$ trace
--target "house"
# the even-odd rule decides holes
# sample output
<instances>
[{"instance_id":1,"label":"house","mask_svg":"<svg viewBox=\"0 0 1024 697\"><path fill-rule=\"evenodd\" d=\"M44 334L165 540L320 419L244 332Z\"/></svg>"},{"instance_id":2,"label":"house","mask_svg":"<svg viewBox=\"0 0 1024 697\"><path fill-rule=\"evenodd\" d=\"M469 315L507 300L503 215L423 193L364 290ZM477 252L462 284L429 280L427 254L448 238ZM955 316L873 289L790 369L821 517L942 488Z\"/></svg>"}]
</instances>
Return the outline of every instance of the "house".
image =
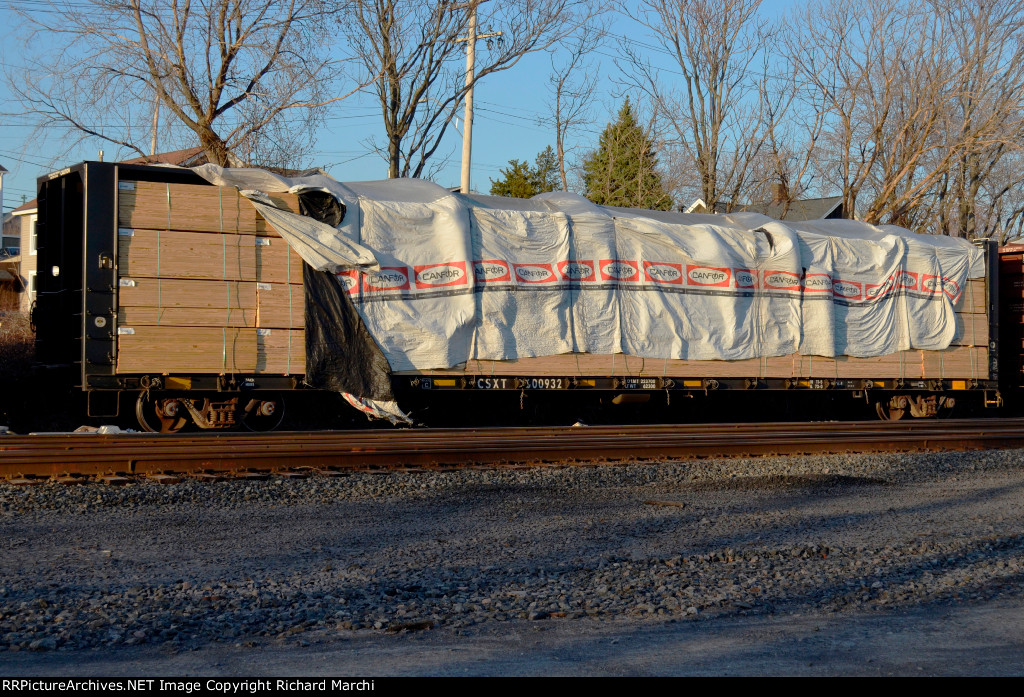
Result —
<instances>
[{"instance_id":1,"label":"house","mask_svg":"<svg viewBox=\"0 0 1024 697\"><path fill-rule=\"evenodd\" d=\"M14 231L14 225L10 215L3 212L4 206L4 196L3 179L8 170L0 164L0 257L6 257L18 253L16 252L4 251L18 247L18 239Z\"/></svg>"},{"instance_id":2,"label":"house","mask_svg":"<svg viewBox=\"0 0 1024 697\"><path fill-rule=\"evenodd\" d=\"M713 211L709 210L703 199L697 198L684 212L689 213L727 213L750 212L759 213L777 220L790 220L841 219L850 217L845 210L841 196L797 200L789 203L788 210L781 200L733 205L730 210L728 202L719 202Z\"/></svg>"},{"instance_id":3,"label":"house","mask_svg":"<svg viewBox=\"0 0 1024 697\"><path fill-rule=\"evenodd\" d=\"M18 294L16 307L10 308L28 312L35 298L36 278L37 237L36 232L37 210L36 200L33 199L12 211L4 229L4 236L18 239L17 246L8 247L8 254L0 259L0 270L6 274L0 274L0 281L9 284L4 295L12 291ZM15 305L9 298L8 304Z\"/></svg>"},{"instance_id":4,"label":"house","mask_svg":"<svg viewBox=\"0 0 1024 697\"><path fill-rule=\"evenodd\" d=\"M0 256L17 255L17 250L20 245L20 235L17 230L16 223L13 217L10 213L3 214L2 239L2 244L0 244Z\"/></svg>"}]
</instances>

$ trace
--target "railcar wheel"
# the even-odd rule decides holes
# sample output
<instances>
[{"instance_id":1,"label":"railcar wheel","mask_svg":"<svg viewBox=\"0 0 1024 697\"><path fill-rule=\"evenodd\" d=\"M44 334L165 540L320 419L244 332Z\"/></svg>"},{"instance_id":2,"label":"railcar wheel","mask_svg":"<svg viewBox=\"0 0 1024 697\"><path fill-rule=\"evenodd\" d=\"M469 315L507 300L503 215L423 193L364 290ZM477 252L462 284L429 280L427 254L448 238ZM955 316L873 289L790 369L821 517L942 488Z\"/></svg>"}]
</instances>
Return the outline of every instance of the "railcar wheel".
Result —
<instances>
[{"instance_id":1,"label":"railcar wheel","mask_svg":"<svg viewBox=\"0 0 1024 697\"><path fill-rule=\"evenodd\" d=\"M241 416L241 422L245 428L251 431L262 432L275 430L282 422L285 412L283 396L278 393L269 393L264 395L250 399L243 408Z\"/></svg>"},{"instance_id":2,"label":"railcar wheel","mask_svg":"<svg viewBox=\"0 0 1024 697\"><path fill-rule=\"evenodd\" d=\"M148 391L144 391L139 396L136 402L136 416L140 427L145 431L153 433L174 433L180 431L188 422L185 408L177 398L156 398Z\"/></svg>"},{"instance_id":3,"label":"railcar wheel","mask_svg":"<svg viewBox=\"0 0 1024 697\"><path fill-rule=\"evenodd\" d=\"M913 412L914 404L908 395L896 395L885 402L876 402L876 411L880 419L887 421L901 420L908 410Z\"/></svg>"},{"instance_id":4,"label":"railcar wheel","mask_svg":"<svg viewBox=\"0 0 1024 697\"><path fill-rule=\"evenodd\" d=\"M891 421L900 420L906 413L906 409L902 408L893 408L890 403L877 402L875 405L878 418L884 421Z\"/></svg>"}]
</instances>

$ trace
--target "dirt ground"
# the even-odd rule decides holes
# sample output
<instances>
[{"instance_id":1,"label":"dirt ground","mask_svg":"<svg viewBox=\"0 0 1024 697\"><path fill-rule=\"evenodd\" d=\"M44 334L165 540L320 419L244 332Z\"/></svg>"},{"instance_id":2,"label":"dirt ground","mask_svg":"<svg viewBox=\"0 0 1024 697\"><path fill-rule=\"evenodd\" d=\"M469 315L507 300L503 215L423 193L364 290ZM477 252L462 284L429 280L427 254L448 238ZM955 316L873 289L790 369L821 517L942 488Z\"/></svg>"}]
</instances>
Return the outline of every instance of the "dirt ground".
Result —
<instances>
[{"instance_id":1,"label":"dirt ground","mask_svg":"<svg viewBox=\"0 0 1024 697\"><path fill-rule=\"evenodd\" d=\"M904 611L847 615L803 615L683 621L636 627L602 623L556 620L543 624L522 622L490 631L457 633L441 629L393 635L367 629L307 647L266 645L256 647L214 646L174 654L159 648L128 647L114 650L0 656L0 672L5 676L51 675L98 676L441 676L730 676L785 675L813 676L1024 675L1024 603L1006 601L991 605L941 606Z\"/></svg>"}]
</instances>

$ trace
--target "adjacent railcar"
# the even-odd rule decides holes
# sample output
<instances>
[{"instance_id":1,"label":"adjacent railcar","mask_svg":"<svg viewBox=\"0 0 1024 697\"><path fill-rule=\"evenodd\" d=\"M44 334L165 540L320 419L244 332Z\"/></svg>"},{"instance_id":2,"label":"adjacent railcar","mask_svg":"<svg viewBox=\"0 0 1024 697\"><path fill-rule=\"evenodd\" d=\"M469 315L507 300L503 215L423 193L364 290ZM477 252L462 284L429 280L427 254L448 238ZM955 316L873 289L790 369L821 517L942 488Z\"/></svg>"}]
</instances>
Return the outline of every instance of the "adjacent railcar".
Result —
<instances>
[{"instance_id":1,"label":"adjacent railcar","mask_svg":"<svg viewBox=\"0 0 1024 697\"><path fill-rule=\"evenodd\" d=\"M307 331L308 286L313 272L237 190L210 185L188 169L87 162L39 178L37 298L32 314L40 369L65 373L86 395L88 416L123 416L126 395L143 430L173 433L185 427L270 429L280 424L286 394L311 391L306 366L308 352L318 350ZM943 351L910 350L872 358L791 355L741 360L652 360L620 354L601 355L573 353L505 361L470 361L450 369L391 372L390 379L398 400L426 406L434 400L468 405L502 397L509 403L551 398L563 404L600 398L607 405L668 402L689 396L743 395L760 412L814 394L847 397L884 419L941 416L958 404L992 408L1021 386L1024 248L998 248L985 241L987 277L967 281L956 304L957 330L952 346ZM317 203L295 195L278 195L276 205L317 217Z\"/></svg>"}]
</instances>

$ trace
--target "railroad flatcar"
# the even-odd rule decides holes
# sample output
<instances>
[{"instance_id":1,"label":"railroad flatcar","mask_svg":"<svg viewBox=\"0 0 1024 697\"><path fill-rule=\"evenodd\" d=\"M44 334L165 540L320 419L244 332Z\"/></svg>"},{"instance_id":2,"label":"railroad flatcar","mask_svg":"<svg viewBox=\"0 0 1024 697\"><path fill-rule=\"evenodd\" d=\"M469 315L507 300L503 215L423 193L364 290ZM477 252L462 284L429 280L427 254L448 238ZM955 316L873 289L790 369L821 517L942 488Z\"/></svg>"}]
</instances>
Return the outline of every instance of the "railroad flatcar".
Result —
<instances>
[{"instance_id":1,"label":"railroad flatcar","mask_svg":"<svg viewBox=\"0 0 1024 697\"><path fill-rule=\"evenodd\" d=\"M191 427L272 429L280 423L286 398L333 391L370 416L408 423L432 409L469 420L494 405L554 404L571 421L577 404L648 405L649 417L658 420L671 403L728 401L755 418L816 396L850 403L884 419L942 416L956 405L995 408L1021 385L1023 248L939 238L845 221L782 223L753 215L703 216L599 207L566 193L524 200L458 194L416 181L340 184L323 175L291 179L266 172L85 162L38 179L37 294L32 313L39 369L65 375L85 394L88 416L117 417L129 402L141 429L165 433Z\"/></svg>"}]
</instances>

